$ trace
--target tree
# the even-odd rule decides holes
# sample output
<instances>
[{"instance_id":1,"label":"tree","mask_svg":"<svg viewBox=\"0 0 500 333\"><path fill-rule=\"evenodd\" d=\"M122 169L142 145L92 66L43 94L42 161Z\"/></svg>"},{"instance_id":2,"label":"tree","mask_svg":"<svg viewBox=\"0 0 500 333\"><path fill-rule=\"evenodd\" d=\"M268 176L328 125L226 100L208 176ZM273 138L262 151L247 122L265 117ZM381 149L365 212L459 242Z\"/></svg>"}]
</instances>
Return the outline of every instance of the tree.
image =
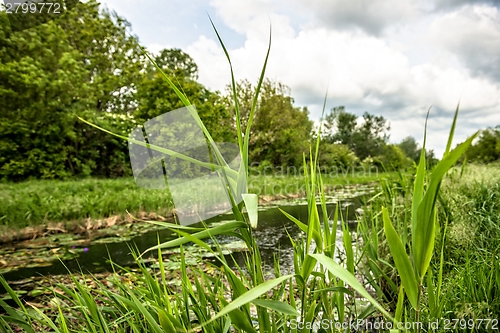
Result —
<instances>
[{"instance_id":1,"label":"tree","mask_svg":"<svg viewBox=\"0 0 500 333\"><path fill-rule=\"evenodd\" d=\"M384 168L387 170L398 170L402 168L407 167L411 162L400 147L396 145L390 144L386 144L388 145L384 145L382 153L374 158L375 164L380 164L379 166Z\"/></svg>"},{"instance_id":2,"label":"tree","mask_svg":"<svg viewBox=\"0 0 500 333\"><path fill-rule=\"evenodd\" d=\"M195 106L200 117L216 142L235 142L236 135L231 124L231 116L220 94L212 92L201 84L195 81L197 74L197 66L189 55L177 49L163 50L155 60L159 67L175 74L175 82L188 97L191 103ZM145 121L168 112L183 107L183 103L164 78L155 68L150 68L148 75L144 76L138 87L137 97L138 99L138 108L133 115L141 121Z\"/></svg>"},{"instance_id":3,"label":"tree","mask_svg":"<svg viewBox=\"0 0 500 333\"><path fill-rule=\"evenodd\" d=\"M303 153L307 152L309 148L310 138L313 123L308 117L308 112L307 108L294 107L294 99L290 96L290 90L286 85L276 82L265 80L262 85L258 103L250 134L249 151L250 161L260 163L266 161L275 166L301 166ZM239 107L243 130L246 129L255 89L248 81L242 81L237 84L237 93L240 101ZM235 118L235 108L230 99L227 95L225 100L228 106L232 110L233 122ZM228 96L233 92L228 87Z\"/></svg>"},{"instance_id":4,"label":"tree","mask_svg":"<svg viewBox=\"0 0 500 333\"><path fill-rule=\"evenodd\" d=\"M157 55L154 59L156 63L162 70L170 75L177 77L189 79L195 81L198 79L198 66L190 56L186 53L179 49L174 48L172 49L163 49L158 56ZM156 71L152 68L154 73Z\"/></svg>"},{"instance_id":5,"label":"tree","mask_svg":"<svg viewBox=\"0 0 500 333\"><path fill-rule=\"evenodd\" d=\"M347 170L354 167L359 164L359 160L355 154L345 145L332 143L325 141L321 141L319 149L319 165L322 169L325 168L329 169L334 168L339 168L342 170Z\"/></svg>"},{"instance_id":6,"label":"tree","mask_svg":"<svg viewBox=\"0 0 500 333\"><path fill-rule=\"evenodd\" d=\"M72 10L66 13L57 23L67 34L62 37L69 43L71 47L78 51L77 60L82 63L86 70L87 82L91 84L91 91L92 104L88 106L98 112L109 111L123 113L132 113L137 107L135 98L136 84L141 77L146 64L144 55L137 38L126 32L130 24L114 12L99 7L99 3L95 0L90 0L85 2L81 2Z\"/></svg>"},{"instance_id":7,"label":"tree","mask_svg":"<svg viewBox=\"0 0 500 333\"><path fill-rule=\"evenodd\" d=\"M353 144L353 137L357 124L357 116L353 114L346 112L344 106L340 106L332 109L330 113L326 116L325 121L325 140L330 143L340 143L352 148Z\"/></svg>"},{"instance_id":8,"label":"tree","mask_svg":"<svg viewBox=\"0 0 500 333\"><path fill-rule=\"evenodd\" d=\"M405 138L397 145L403 152L404 152L406 156L413 160L416 163L418 163L420 156L418 143L416 141L414 137L410 136L409 136Z\"/></svg>"},{"instance_id":9,"label":"tree","mask_svg":"<svg viewBox=\"0 0 500 333\"><path fill-rule=\"evenodd\" d=\"M500 124L494 128L488 128L482 131L479 137L475 143L467 150L466 154L468 161L474 161L484 163L489 163L500 159Z\"/></svg>"},{"instance_id":10,"label":"tree","mask_svg":"<svg viewBox=\"0 0 500 333\"><path fill-rule=\"evenodd\" d=\"M388 132L390 127L386 119L382 116L375 116L365 112L363 115L363 120L358 125L358 118L356 115L346 112L344 106L333 108L325 119L326 136L325 137L326 141L332 143L338 143L346 145L353 151L360 160L363 160L369 156L376 156L382 154L385 144L388 139Z\"/></svg>"},{"instance_id":11,"label":"tree","mask_svg":"<svg viewBox=\"0 0 500 333\"><path fill-rule=\"evenodd\" d=\"M100 9L96 0L78 3L73 10L67 12L56 19L27 30L11 32L5 13L0 14L0 178L17 181L29 178L65 178L74 175L100 175L105 176L125 174L128 162L125 156L127 146L106 134L76 120L75 113L90 119L96 118L98 113L111 112L128 113L134 106L134 81L143 66L141 52L136 39L126 34L127 22L116 15Z\"/></svg>"}]
</instances>

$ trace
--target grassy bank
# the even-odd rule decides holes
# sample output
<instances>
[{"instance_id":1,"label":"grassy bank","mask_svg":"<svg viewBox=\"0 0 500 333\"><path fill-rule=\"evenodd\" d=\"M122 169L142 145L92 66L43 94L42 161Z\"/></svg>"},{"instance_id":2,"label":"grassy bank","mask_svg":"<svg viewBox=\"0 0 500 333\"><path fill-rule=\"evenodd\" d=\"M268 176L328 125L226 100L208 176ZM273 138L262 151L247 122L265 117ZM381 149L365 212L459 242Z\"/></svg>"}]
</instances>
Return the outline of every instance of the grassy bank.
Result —
<instances>
[{"instance_id":1,"label":"grassy bank","mask_svg":"<svg viewBox=\"0 0 500 333\"><path fill-rule=\"evenodd\" d=\"M500 316L500 266L498 262L498 254L500 250L500 168L498 164L490 165L468 165L464 168L456 167L450 170L443 179L441 184L440 195L437 199L437 215L435 221L435 245L428 275L423 283L427 284L420 297L422 304L418 312L413 312L424 321L431 321L435 318L442 318L446 321L461 320L463 325L456 327L450 326L455 331L486 331L484 327L478 330L476 319L483 318L489 320ZM411 242L412 220L413 183L408 179L403 178L401 182L396 182L384 188L376 200L372 201L361 222L365 256L359 269L372 279L371 285L377 292L378 299L382 300L392 311L397 312L401 292L397 284L403 274L394 264L394 255L384 234L384 222L380 215L381 207L387 207L388 215L405 246ZM407 306L406 310L410 313L414 310Z\"/></svg>"},{"instance_id":2,"label":"grassy bank","mask_svg":"<svg viewBox=\"0 0 500 333\"><path fill-rule=\"evenodd\" d=\"M148 190L137 187L133 179L128 178L120 179L91 179L64 181L52 181L38 180L12 184L0 184L0 225L13 228L18 228L43 224L48 222L75 221L91 218L96 219L117 215L124 215L127 210L135 214L142 212L155 212L160 215L169 213L173 205L170 193L159 190Z\"/></svg>"},{"instance_id":3,"label":"grassy bank","mask_svg":"<svg viewBox=\"0 0 500 333\"><path fill-rule=\"evenodd\" d=\"M64 222L106 218L112 216L124 216L127 210L133 214L152 213L163 216L168 216L173 207L172 197L168 191L139 188L131 177L118 179L89 179L65 181L50 181L38 180L12 184L0 184L0 226L11 228L20 228L28 226L42 225L51 222ZM305 190L303 178L300 174L296 175L276 174L268 175L255 172L249 178L249 192L258 194L262 198L267 199L284 197L292 195L304 195ZM374 172L347 171L343 173L332 173L325 175L325 187L331 192L347 186L377 182L381 174ZM392 173L385 173L383 177L393 177Z\"/></svg>"}]
</instances>

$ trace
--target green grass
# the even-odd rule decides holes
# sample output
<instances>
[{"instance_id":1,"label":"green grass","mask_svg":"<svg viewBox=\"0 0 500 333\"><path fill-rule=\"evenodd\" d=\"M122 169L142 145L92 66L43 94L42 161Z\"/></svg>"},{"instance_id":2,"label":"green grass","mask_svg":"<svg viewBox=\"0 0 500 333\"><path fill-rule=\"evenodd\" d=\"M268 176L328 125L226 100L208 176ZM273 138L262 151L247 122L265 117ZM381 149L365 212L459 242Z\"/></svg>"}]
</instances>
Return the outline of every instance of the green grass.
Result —
<instances>
[{"instance_id":1,"label":"green grass","mask_svg":"<svg viewBox=\"0 0 500 333\"><path fill-rule=\"evenodd\" d=\"M304 192L309 210L306 224L282 212L303 231L301 235L292 239L294 271L284 276L276 259L273 272L264 272L259 248L253 236L253 226L242 212L245 205L250 217L257 212L255 195L244 193L243 183L248 173L248 146L250 129L268 57L268 50L245 133L243 133L236 99L236 125L243 166L238 170L229 170L225 164L215 165L225 183L236 221L209 228L196 228L163 222L164 226L179 234L178 238L151 248L145 252L158 250L158 262L149 268L139 255L136 260L140 270L133 279L122 280L118 271L114 281L106 284L93 277L72 276L73 286L58 285L54 288L49 310L27 304L0 278L1 282L17 306L10 306L0 299L5 314L0 314L0 330L7 332L27 331L76 332L222 332L279 333L314 332L320 323L328 323L320 332L336 332L349 320L371 319L392 322L441 322L440 332L444 329L442 320L465 319L497 319L499 315L500 266L497 261L500 238L498 217L499 187L495 172L482 180L474 179L474 166L463 169L451 169L471 143L474 136L451 150L458 109L453 120L445 156L432 170L426 169L425 148L414 176L399 172L381 177L380 191L367 202L356 233L350 231L338 210L332 217L326 214L326 192L331 186L375 181L379 175L334 177L319 172L318 159L319 138L304 164L303 176L275 176L258 175L249 179L252 192L270 196ZM7 212L25 221L35 215L39 222L63 216L62 210L75 219L101 214L119 214L121 209L135 210L126 206L134 199L137 211L164 207L168 194L156 201L148 190L132 190L131 180L112 180L109 187L99 185L100 181L86 180L78 186L60 182L38 182L1 186L0 190L2 202L13 203ZM167 284L167 273L160 249L180 246L180 290L175 290ZM219 234L237 237L247 245L244 268L225 255L214 237ZM217 264L190 266L184 261L184 244L191 243L212 253L218 260ZM203 129L208 140L213 141L186 97L165 74L166 79ZM338 225L342 232L343 258L339 261L336 246ZM241 190L246 197L244 203L233 202ZM461 232L473 239L465 245L464 237ZM32 214L30 208L44 206ZM146 195L150 201L136 200ZM201 269L211 265L211 273ZM169 154L164 148L150 146ZM230 57L220 41L230 64ZM233 78L233 94L237 96ZM463 331L460 327L448 331ZM8 216L1 219L6 224Z\"/></svg>"},{"instance_id":2,"label":"green grass","mask_svg":"<svg viewBox=\"0 0 500 333\"><path fill-rule=\"evenodd\" d=\"M121 178L119 179L90 179L63 181L35 180L21 183L5 184L0 184L0 225L12 228L19 228L53 222L80 221L88 218L98 219L116 215L125 216L127 210L135 215L141 212L154 213L164 216L171 212L174 204L168 191L144 189L137 186L132 178ZM249 192L267 196L278 197L299 194L306 195L302 175L277 175L250 175L249 182ZM325 186L333 192L345 186L377 182L380 175L376 173L366 174L360 172L355 174L343 175L328 175L324 177Z\"/></svg>"},{"instance_id":3,"label":"green grass","mask_svg":"<svg viewBox=\"0 0 500 333\"><path fill-rule=\"evenodd\" d=\"M443 178L436 205L437 213L435 221L435 242L429 269L422 282L423 286L416 300L417 311L406 299L400 303L401 297L400 288L402 273L401 264L394 263L395 251L384 235L385 225L380 213L382 207L387 207L389 218L405 246L397 252L404 255L411 250L412 227L411 223L412 205L414 194L412 179L403 175L399 181L386 184L375 198L370 200L360 224L359 231L364 240L363 252L365 255L358 268L376 291L378 299L383 301L395 313L400 306L401 313L413 320L433 321L439 318L448 320L459 319L465 320L483 318L487 319L498 318L500 314L500 271L498 263L498 255L500 247L500 170L497 165L466 165L465 168L457 167L450 170ZM424 184L430 187L428 177ZM429 174L436 171L430 169Z\"/></svg>"},{"instance_id":4,"label":"green grass","mask_svg":"<svg viewBox=\"0 0 500 333\"><path fill-rule=\"evenodd\" d=\"M49 222L63 222L90 218L95 219L107 217L114 215L125 215L127 210L132 213L147 212L155 212L160 215L169 213L173 206L172 198L167 191L155 190L149 190L137 187L132 178L124 178L120 179L90 179L66 181L59 181L39 180L13 184L0 184L0 225L15 228L43 224Z\"/></svg>"}]
</instances>

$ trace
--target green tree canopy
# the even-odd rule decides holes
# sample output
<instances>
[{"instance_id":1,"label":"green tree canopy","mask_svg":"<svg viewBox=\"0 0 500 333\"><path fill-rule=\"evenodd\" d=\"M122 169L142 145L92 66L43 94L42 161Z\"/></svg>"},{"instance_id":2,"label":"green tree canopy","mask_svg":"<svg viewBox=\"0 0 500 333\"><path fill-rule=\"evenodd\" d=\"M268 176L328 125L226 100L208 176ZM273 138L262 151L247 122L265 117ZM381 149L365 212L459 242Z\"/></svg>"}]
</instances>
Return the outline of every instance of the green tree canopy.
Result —
<instances>
[{"instance_id":1,"label":"green tree canopy","mask_svg":"<svg viewBox=\"0 0 500 333\"><path fill-rule=\"evenodd\" d=\"M167 73L173 71L175 75L175 82L188 97L191 103L195 106L200 117L216 142L235 142L236 135L231 124L231 117L221 95L216 92L212 92L194 79L197 77L197 66L190 56L178 49L162 50L155 60L159 67L167 69ZM145 121L165 113L185 106L165 79L155 68L151 68L149 74L144 76L138 87L137 95L138 103L138 107L134 115L138 120Z\"/></svg>"},{"instance_id":2,"label":"green tree canopy","mask_svg":"<svg viewBox=\"0 0 500 333\"><path fill-rule=\"evenodd\" d=\"M21 180L28 178L63 178L73 175L87 175L91 174L107 176L124 171L126 145L113 139L106 134L92 129L76 119L75 113L94 120L98 113L109 112L129 113L134 107L134 82L144 66L143 58L136 39L126 34L127 22L113 13L101 9L95 0L78 3L75 8L65 13L56 19L27 30L11 32L5 13L0 13L0 179ZM115 160L120 166L114 166L109 160Z\"/></svg>"},{"instance_id":3,"label":"green tree canopy","mask_svg":"<svg viewBox=\"0 0 500 333\"><path fill-rule=\"evenodd\" d=\"M420 158L420 152L418 144L413 136L409 136L405 138L397 145L405 154L405 155L417 163L419 163L418 162Z\"/></svg>"},{"instance_id":4,"label":"green tree canopy","mask_svg":"<svg viewBox=\"0 0 500 333\"><path fill-rule=\"evenodd\" d=\"M495 161L500 160L500 124L494 128L489 128L482 131L480 136L474 144L470 147L466 153L467 159L471 161L475 161L483 163L489 163Z\"/></svg>"},{"instance_id":5,"label":"green tree canopy","mask_svg":"<svg viewBox=\"0 0 500 333\"><path fill-rule=\"evenodd\" d=\"M249 149L250 163L260 163L266 161L276 166L301 166L303 153L309 150L310 137L313 123L308 117L308 109L294 106L294 101L290 94L290 89L286 85L266 79L262 85L258 103L250 135ZM242 81L237 84L237 92L240 102L239 107L242 120L242 128L246 129L253 98L255 87L247 81ZM231 102L231 98L226 97L226 103L232 111L234 120L234 106ZM232 93L228 87L228 96Z\"/></svg>"},{"instance_id":6,"label":"green tree canopy","mask_svg":"<svg viewBox=\"0 0 500 333\"><path fill-rule=\"evenodd\" d=\"M365 112L360 121L356 115L346 112L344 107L340 106L332 109L330 113L325 118L325 132L324 139L328 142L342 144L348 146L356 155L361 161L370 156L376 156L383 153L385 144L388 139L388 133L390 126L384 116L375 116Z\"/></svg>"},{"instance_id":7,"label":"green tree canopy","mask_svg":"<svg viewBox=\"0 0 500 333\"><path fill-rule=\"evenodd\" d=\"M182 78L187 78L196 81L198 78L198 66L190 56L186 53L179 49L174 48L172 49L163 49L158 55L154 57L156 64L165 72L171 75ZM152 65L151 65L153 72L156 72Z\"/></svg>"}]
</instances>

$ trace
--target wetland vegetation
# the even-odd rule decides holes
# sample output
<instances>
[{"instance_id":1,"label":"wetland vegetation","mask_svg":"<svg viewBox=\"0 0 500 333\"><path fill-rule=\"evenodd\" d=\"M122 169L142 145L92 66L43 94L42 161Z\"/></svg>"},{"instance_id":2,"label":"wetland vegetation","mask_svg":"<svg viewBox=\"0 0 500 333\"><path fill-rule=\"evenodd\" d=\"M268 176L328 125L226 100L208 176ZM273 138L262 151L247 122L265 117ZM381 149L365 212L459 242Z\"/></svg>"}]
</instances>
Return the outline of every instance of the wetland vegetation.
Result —
<instances>
[{"instance_id":1,"label":"wetland vegetation","mask_svg":"<svg viewBox=\"0 0 500 333\"><path fill-rule=\"evenodd\" d=\"M126 22L92 1L82 2L64 16L27 31L7 33L5 15L1 13L0 77L9 77L9 87L0 79L2 99L7 102L0 106L0 221L2 242L0 246L0 332L273 332L404 331L495 331L499 329L500 299L500 129L491 127L452 147L459 114L457 106L445 152L440 160L410 137L397 144L389 144L387 119L367 113L359 117L338 106L327 112L315 128L305 108L295 107L285 85L264 79L269 49L257 85L233 80L226 93L212 92L197 82L197 66L188 55L177 49L164 50L153 58L143 54L136 38L125 33ZM190 226L176 223L174 201L169 191L141 189L134 184L125 137L137 124L183 106L203 132L214 158L209 167L221 180L232 205L229 213ZM239 148L242 166L231 170L215 142L231 142ZM37 99L43 85L46 96L59 96L55 103ZM75 23L80 16L92 23L85 26ZM163 148L147 143L146 147L159 151ZM230 65L231 58L220 41ZM14 56L13 48L24 54Z\"/></svg>"}]
</instances>

